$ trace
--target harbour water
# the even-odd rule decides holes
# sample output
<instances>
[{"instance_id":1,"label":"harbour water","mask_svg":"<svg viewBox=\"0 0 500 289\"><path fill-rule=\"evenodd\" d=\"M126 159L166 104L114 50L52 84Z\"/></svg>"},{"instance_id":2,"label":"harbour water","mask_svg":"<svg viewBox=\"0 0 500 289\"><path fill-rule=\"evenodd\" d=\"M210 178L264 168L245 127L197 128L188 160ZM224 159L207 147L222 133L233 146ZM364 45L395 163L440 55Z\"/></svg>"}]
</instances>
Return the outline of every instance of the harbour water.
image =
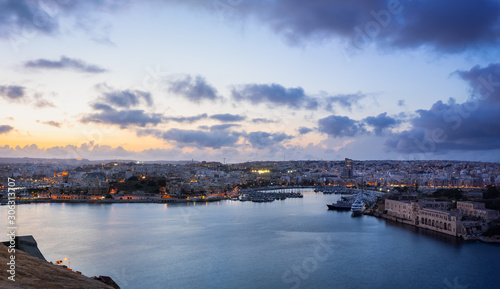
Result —
<instances>
[{"instance_id":1,"label":"harbour water","mask_svg":"<svg viewBox=\"0 0 500 289\"><path fill-rule=\"evenodd\" d=\"M427 288L498 288L500 280L500 245L463 242L455 238L367 216L352 218L350 212L328 211L326 205L341 197L304 191L304 198L264 203L225 201L211 203L175 204L46 204L21 205L17 207L18 235L33 234L46 259L52 261L68 258L70 267L88 276L110 275L122 288ZM7 230L7 207L2 205L0 225Z\"/></svg>"}]
</instances>

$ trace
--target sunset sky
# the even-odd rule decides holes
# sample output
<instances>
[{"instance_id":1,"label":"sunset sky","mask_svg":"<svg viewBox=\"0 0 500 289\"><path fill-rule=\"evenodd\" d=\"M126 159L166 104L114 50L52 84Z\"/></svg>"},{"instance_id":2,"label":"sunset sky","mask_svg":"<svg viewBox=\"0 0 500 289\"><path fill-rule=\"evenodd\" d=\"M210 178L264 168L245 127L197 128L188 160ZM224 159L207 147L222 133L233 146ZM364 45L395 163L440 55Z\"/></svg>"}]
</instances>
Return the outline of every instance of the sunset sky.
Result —
<instances>
[{"instance_id":1,"label":"sunset sky","mask_svg":"<svg viewBox=\"0 0 500 289\"><path fill-rule=\"evenodd\" d=\"M252 160L338 160L347 157L355 159L444 159L500 161L500 41L500 1L484 0L390 0L287 0L209 0L205 1L61 0L0 0L0 157L27 157L156 160L198 160L236 162Z\"/></svg>"}]
</instances>

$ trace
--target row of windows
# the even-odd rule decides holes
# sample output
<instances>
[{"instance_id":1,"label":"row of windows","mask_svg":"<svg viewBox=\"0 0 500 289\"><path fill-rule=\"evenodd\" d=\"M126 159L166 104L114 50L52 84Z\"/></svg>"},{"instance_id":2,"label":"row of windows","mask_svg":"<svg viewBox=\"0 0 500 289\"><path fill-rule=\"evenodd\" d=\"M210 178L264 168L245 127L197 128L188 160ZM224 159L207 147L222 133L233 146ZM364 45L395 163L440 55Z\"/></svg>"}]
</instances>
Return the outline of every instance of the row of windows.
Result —
<instances>
[{"instance_id":1,"label":"row of windows","mask_svg":"<svg viewBox=\"0 0 500 289\"><path fill-rule=\"evenodd\" d=\"M426 211L422 212L424 215L437 218L445 220L448 220L449 218L449 216L447 215L434 213L424 212Z\"/></svg>"},{"instance_id":2,"label":"row of windows","mask_svg":"<svg viewBox=\"0 0 500 289\"><path fill-rule=\"evenodd\" d=\"M424 225L425 225L441 229L447 230L451 232L452 228L451 227L451 223L441 222L425 218L421 219L421 221ZM455 229L452 230L455 231Z\"/></svg>"}]
</instances>

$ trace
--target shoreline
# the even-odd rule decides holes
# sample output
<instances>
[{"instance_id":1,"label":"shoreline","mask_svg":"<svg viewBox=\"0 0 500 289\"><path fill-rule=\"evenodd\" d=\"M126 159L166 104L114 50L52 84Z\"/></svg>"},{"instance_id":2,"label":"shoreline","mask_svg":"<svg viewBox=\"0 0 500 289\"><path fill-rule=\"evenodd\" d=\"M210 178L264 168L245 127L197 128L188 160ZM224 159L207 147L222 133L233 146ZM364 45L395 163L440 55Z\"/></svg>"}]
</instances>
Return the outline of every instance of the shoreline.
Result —
<instances>
[{"instance_id":1,"label":"shoreline","mask_svg":"<svg viewBox=\"0 0 500 289\"><path fill-rule=\"evenodd\" d=\"M44 199L22 200L17 200L16 204L60 203L87 204L110 204L135 203L170 204L201 203L217 202L224 200L233 200L229 197L217 197L219 198L203 199L177 199L173 198L169 199L153 199L137 200L115 199L89 200L91 199ZM393 222L403 224L420 229L424 229L430 232L435 232L447 236L454 237L458 240L462 240L468 242L478 241L483 243L500 245L500 238L487 237L483 236L473 237L467 237L451 236L447 234L414 225L409 220L404 220L375 211L370 213L365 212L363 215L371 216Z\"/></svg>"},{"instance_id":2,"label":"shoreline","mask_svg":"<svg viewBox=\"0 0 500 289\"><path fill-rule=\"evenodd\" d=\"M78 203L101 204L124 203L151 203L166 204L184 203L207 202L215 202L223 200L231 200L231 198L226 198L202 199L191 200L183 199L154 199L136 200L104 199L100 200L72 199L44 199L22 200L16 200L16 204L26 204L49 203ZM6 203L1 205L7 205Z\"/></svg>"},{"instance_id":3,"label":"shoreline","mask_svg":"<svg viewBox=\"0 0 500 289\"><path fill-rule=\"evenodd\" d=\"M477 241L482 242L487 244L491 244L500 245L500 238L495 238L482 236L474 237L466 237L468 238L458 236L454 236L450 235L437 231L431 230L427 228L417 226L412 224L410 221L402 220L398 218L384 214L376 213L371 214L364 214L367 215L372 216L383 219L386 221L402 224L410 226L419 230L422 229L431 232L440 234L444 236L453 237L459 240L467 242L473 242Z\"/></svg>"}]
</instances>

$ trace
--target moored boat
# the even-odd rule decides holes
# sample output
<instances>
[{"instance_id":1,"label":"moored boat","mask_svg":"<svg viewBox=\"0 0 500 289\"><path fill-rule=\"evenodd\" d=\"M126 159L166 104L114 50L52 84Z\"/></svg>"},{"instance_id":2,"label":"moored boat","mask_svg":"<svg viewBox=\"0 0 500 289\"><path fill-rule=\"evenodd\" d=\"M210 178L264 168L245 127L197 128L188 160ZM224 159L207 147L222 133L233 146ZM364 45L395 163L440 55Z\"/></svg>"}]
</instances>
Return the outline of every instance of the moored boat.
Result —
<instances>
[{"instance_id":1,"label":"moored boat","mask_svg":"<svg viewBox=\"0 0 500 289\"><path fill-rule=\"evenodd\" d=\"M365 205L363 201L359 199L358 199L352 204L351 208L352 216L355 216L362 215L365 209Z\"/></svg>"},{"instance_id":2,"label":"moored boat","mask_svg":"<svg viewBox=\"0 0 500 289\"><path fill-rule=\"evenodd\" d=\"M331 210L350 210L352 206L353 202L353 200L350 200L344 197L343 196L342 200L335 202L337 203L327 204L328 209Z\"/></svg>"}]
</instances>

